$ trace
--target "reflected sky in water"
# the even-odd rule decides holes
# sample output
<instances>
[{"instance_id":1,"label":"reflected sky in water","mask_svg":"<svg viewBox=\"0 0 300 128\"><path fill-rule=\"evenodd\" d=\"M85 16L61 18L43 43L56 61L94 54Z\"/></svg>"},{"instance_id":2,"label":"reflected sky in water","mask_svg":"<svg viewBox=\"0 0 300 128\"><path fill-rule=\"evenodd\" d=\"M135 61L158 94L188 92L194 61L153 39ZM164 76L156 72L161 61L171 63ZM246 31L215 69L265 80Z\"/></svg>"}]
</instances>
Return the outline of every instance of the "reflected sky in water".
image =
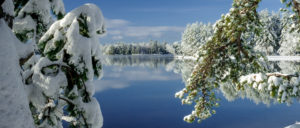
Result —
<instances>
[{"instance_id":1,"label":"reflected sky in water","mask_svg":"<svg viewBox=\"0 0 300 128\"><path fill-rule=\"evenodd\" d=\"M283 104L273 104L269 107L264 104L257 104L248 99L243 99L239 98L231 102L227 101L220 90L216 90L217 96L221 99L220 103L220 107L216 108L217 114L216 114L200 123L201 124L195 123L190 124L183 121L183 117L188 114L189 114L192 109L193 105L181 105L180 99L174 98L174 94L185 86L184 82L188 73L192 66L192 62L182 63L179 61L174 60L170 57L132 57L127 56L121 57L105 58L103 66L104 70L104 74L102 80L95 80L96 92L95 97L99 100L104 118L104 128L213 128L217 127L228 128L267 128L265 127L280 128L295 123L296 121L300 121L300 104L296 102L290 106Z\"/></svg>"}]
</instances>

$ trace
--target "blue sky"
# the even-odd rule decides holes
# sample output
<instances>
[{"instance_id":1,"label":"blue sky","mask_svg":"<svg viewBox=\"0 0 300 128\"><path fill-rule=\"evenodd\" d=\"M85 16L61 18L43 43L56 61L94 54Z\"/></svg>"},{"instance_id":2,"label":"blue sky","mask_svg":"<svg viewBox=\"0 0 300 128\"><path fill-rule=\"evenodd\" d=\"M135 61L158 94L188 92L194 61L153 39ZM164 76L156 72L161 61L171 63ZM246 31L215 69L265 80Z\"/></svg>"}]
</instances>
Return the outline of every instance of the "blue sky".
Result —
<instances>
[{"instance_id":1,"label":"blue sky","mask_svg":"<svg viewBox=\"0 0 300 128\"><path fill-rule=\"evenodd\" d=\"M108 31L106 35L100 39L100 43L110 43L122 41L127 42L139 42L153 40L172 42L180 40L181 34L188 23L198 22L213 23L220 18L221 14L226 14L231 6L232 0L64 0L65 6L67 12L86 3L93 3L99 6L102 11L105 18L106 18L107 30ZM276 11L283 7L279 0L262 0L259 10L267 9L269 10Z\"/></svg>"}]
</instances>

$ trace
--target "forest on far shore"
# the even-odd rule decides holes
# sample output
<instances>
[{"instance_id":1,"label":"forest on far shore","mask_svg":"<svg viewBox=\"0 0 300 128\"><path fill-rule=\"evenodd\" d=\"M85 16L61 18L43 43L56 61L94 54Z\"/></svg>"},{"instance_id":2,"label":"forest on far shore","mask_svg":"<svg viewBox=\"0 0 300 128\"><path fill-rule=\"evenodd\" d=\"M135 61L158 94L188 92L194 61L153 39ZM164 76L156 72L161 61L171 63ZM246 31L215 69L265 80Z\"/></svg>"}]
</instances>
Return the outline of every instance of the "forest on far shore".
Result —
<instances>
[{"instance_id":1,"label":"forest on far shore","mask_svg":"<svg viewBox=\"0 0 300 128\"><path fill-rule=\"evenodd\" d=\"M266 55L274 55L291 56L298 55L300 51L299 36L297 36L298 32L293 31L292 27L293 21L289 18L290 14L289 12L270 12L267 10L263 10L258 13L260 24L259 30L260 36L252 32L247 32L242 35L242 39L248 42L254 46L254 50L262 53ZM172 43L168 42L160 42L156 40L154 41L152 40L148 42L132 43L118 42L113 44L109 44L101 45L102 52L106 55L121 55L144 54L168 54L189 56L193 56L197 57L199 50L214 34L214 24L209 23L205 24L201 22L195 22L187 25L185 30L182 34L181 40Z\"/></svg>"}]
</instances>

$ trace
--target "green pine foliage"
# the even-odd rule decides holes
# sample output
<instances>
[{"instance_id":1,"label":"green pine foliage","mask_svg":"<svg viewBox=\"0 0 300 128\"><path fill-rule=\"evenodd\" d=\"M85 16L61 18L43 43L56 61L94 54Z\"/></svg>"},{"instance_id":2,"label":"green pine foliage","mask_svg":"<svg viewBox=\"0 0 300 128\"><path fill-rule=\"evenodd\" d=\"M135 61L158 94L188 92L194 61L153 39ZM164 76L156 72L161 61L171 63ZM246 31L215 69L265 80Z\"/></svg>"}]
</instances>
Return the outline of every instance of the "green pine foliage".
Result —
<instances>
[{"instance_id":1,"label":"green pine foliage","mask_svg":"<svg viewBox=\"0 0 300 128\"><path fill-rule=\"evenodd\" d=\"M89 33L87 22L87 17L82 14L80 14L80 15L77 19L77 20L79 24L80 34L85 37L89 38L91 36L87 33Z\"/></svg>"},{"instance_id":2,"label":"green pine foliage","mask_svg":"<svg viewBox=\"0 0 300 128\"><path fill-rule=\"evenodd\" d=\"M214 25L214 33L211 39L208 40L199 50L199 57L196 65L190 77L187 81L186 87L182 90L175 94L175 96L181 99L183 104L194 104L194 109L191 114L187 115L184 120L191 123L196 120L199 122L211 116L215 113L214 108L218 106L218 99L214 93L214 88L227 88L231 86L238 91L245 90L248 86L259 91L263 89L267 90L263 83L270 83L269 92L270 96L275 97L280 102L286 101L287 96L292 95L293 83L288 81L294 78L298 78L297 74L292 75L265 73L269 70L267 64L266 58L261 54L257 52L253 49L253 42L251 41L253 35L258 37L263 33L262 28L265 23L262 24L256 11L261 0L233 0L232 8L230 10L228 14L222 16L220 20ZM296 0L291 0L293 4L289 3L293 10L297 13L298 4ZM241 76L247 76L247 78L241 78ZM276 84L276 86L272 86L272 84ZM256 74L254 75L247 75L249 74ZM272 26L268 27L273 29ZM296 82L295 84L300 84Z\"/></svg>"}]
</instances>

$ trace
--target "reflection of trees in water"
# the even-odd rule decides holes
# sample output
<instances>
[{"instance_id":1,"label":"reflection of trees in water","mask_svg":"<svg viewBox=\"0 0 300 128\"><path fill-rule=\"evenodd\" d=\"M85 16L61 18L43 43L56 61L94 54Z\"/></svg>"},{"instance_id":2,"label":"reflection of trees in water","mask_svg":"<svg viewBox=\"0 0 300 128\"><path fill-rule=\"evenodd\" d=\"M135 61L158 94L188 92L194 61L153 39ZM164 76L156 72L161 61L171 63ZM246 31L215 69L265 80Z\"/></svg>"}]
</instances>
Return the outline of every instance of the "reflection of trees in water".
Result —
<instances>
[{"instance_id":1,"label":"reflection of trees in water","mask_svg":"<svg viewBox=\"0 0 300 128\"><path fill-rule=\"evenodd\" d=\"M155 68L161 67L165 67L165 70L169 72L173 72L177 74L181 74L182 76L183 81L186 82L190 76L191 73L195 64L195 60L180 60L176 59L175 60L173 56L161 55L113 55L109 56L104 56L102 57L103 63L103 65L111 66L111 65L124 67L127 66L137 66Z\"/></svg>"},{"instance_id":2,"label":"reflection of trees in water","mask_svg":"<svg viewBox=\"0 0 300 128\"><path fill-rule=\"evenodd\" d=\"M280 103L284 102L288 104L292 103L292 98L296 98L298 99L300 95L298 94L299 86L299 75L296 73L300 71L299 62L289 61L277 61L275 62L271 62L270 66L271 65L277 68L273 70L281 73L271 73L265 75L261 74L251 74L246 76L242 76L240 79L241 85L239 86L234 85L230 84L224 84L220 86L220 89L227 100L231 101L239 97L243 98L247 98L252 100L256 103L263 103L269 105L273 101L274 103L278 102ZM284 73L286 74L280 74Z\"/></svg>"},{"instance_id":3,"label":"reflection of trees in water","mask_svg":"<svg viewBox=\"0 0 300 128\"><path fill-rule=\"evenodd\" d=\"M270 94L275 92L273 91L279 90L279 86L274 86L274 90L262 89L262 87L258 88L260 86L255 84L253 88L253 83L250 84L252 85L247 84L243 84L239 87L235 85L228 83L223 83L220 87L215 89L222 91L224 97L229 101L233 101L238 98L245 98L249 99L258 104L259 103L263 103L267 105L269 105L273 102L278 102L278 100L281 99L278 94L276 98L274 94ZM191 60L174 60L166 66L166 70L169 71L173 71L174 73L181 74L182 76L183 81L186 83L190 77L193 69L195 65L195 61ZM273 71L290 74L293 74L300 71L300 69L299 62L289 61L273 61L275 62L270 62L270 67ZM297 83L295 77L290 76L290 84L294 84ZM296 97L291 94L287 96L290 96L283 102L290 103L291 103L291 97ZM268 81L261 81L261 83L268 83L269 85ZM285 81L280 79L281 83ZM287 91L289 92L293 92L292 89L291 91ZM180 93L176 94L179 95ZM266 78L267 80L267 75Z\"/></svg>"},{"instance_id":4,"label":"reflection of trees in water","mask_svg":"<svg viewBox=\"0 0 300 128\"><path fill-rule=\"evenodd\" d=\"M186 83L190 76L193 70L194 64L195 66L195 61L193 60L180 60L176 59L174 60L167 65L166 66L166 71L171 71L177 74L181 74L183 81Z\"/></svg>"},{"instance_id":5,"label":"reflection of trees in water","mask_svg":"<svg viewBox=\"0 0 300 128\"><path fill-rule=\"evenodd\" d=\"M164 66L168 64L174 60L173 56L159 55L115 55L111 56L105 56L101 59L103 59L103 64L109 66L111 65L124 67L125 66L140 66L144 67L157 68L161 66Z\"/></svg>"},{"instance_id":6,"label":"reflection of trees in water","mask_svg":"<svg viewBox=\"0 0 300 128\"><path fill-rule=\"evenodd\" d=\"M228 101L233 101L239 98L245 98L250 100L257 104L261 103L265 104L269 106L273 103L285 103L289 105L296 99L300 99L300 94L299 77L297 73L300 69L299 62L287 61L274 61L269 63L269 67L271 71L276 72L280 72L282 73L264 74L252 74L245 76L239 77L239 84L233 84L227 81L219 84L219 86L211 86L211 84L206 84L198 88L198 91L194 91L189 93L188 94L186 88L176 94L176 97L183 98L181 103L188 104L193 104L192 100L197 99L197 102L194 102L196 109L189 115L183 118L185 120L191 122L197 118L200 118L199 122L200 121L210 117L215 113L214 107L219 106L218 101L220 100L215 96L215 92L219 90ZM188 83L191 78L191 74L195 66L196 62L192 60L177 60L170 56L169 57L163 56L149 56L110 56L104 58L104 65L127 66L141 66L146 67L157 68L161 66L165 67L166 71L171 71L177 74L181 74L182 78L185 83ZM215 82L213 79L207 81ZM192 115L200 115L196 117ZM287 74L280 74L285 73Z\"/></svg>"},{"instance_id":7,"label":"reflection of trees in water","mask_svg":"<svg viewBox=\"0 0 300 128\"><path fill-rule=\"evenodd\" d=\"M212 84L203 84L201 87L198 87L198 90L192 92L188 92L186 88L182 90L175 94L175 96L182 99L182 104L192 104L195 99L195 110L191 114L184 117L184 120L188 122L193 122L197 117L199 122L211 116L216 112L213 109L218 106L218 100L214 94L215 90L220 90L225 98L230 101L233 101L238 98L246 98L251 100L257 104L261 103L265 104L269 106L272 103L285 103L289 105L293 103L294 99L300 99L300 80L299 73L300 69L299 62L285 61L280 61L278 62L271 62L269 67L273 69L269 69L276 72L276 73L262 73L252 74L240 77L238 84L233 84L232 82L228 81L221 82L214 86L211 86ZM211 81L213 83L214 79L206 81ZM282 72L278 74L277 72ZM192 78L188 78L188 80ZM186 67L187 66L181 66Z\"/></svg>"},{"instance_id":8,"label":"reflection of trees in water","mask_svg":"<svg viewBox=\"0 0 300 128\"><path fill-rule=\"evenodd\" d=\"M243 89L241 89L232 84L226 83L227 84L222 84L219 89L220 89L223 94L224 97L229 101L233 101L237 99L238 98L242 98L242 99L246 98L251 100L257 104L259 103L263 103L269 105L270 105L271 100L272 102L270 95L263 90L264 91L259 91L256 89L250 86L243 86Z\"/></svg>"},{"instance_id":9,"label":"reflection of trees in water","mask_svg":"<svg viewBox=\"0 0 300 128\"><path fill-rule=\"evenodd\" d=\"M279 68L280 66L280 72L282 73L293 74L300 71L300 62L294 61L278 61L280 62L276 62L278 66Z\"/></svg>"}]
</instances>

